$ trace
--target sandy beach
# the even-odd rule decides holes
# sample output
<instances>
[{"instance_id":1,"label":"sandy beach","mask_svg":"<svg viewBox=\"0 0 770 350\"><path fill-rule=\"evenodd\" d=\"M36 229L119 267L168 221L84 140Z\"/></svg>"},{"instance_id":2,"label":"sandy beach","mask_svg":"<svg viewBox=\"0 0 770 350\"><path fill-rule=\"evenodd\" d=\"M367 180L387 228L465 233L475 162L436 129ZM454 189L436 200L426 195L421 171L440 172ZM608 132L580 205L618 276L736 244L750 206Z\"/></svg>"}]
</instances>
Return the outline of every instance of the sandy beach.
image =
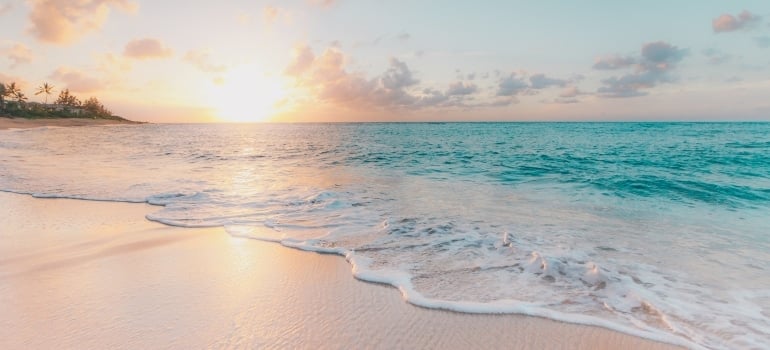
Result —
<instances>
[{"instance_id":1,"label":"sandy beach","mask_svg":"<svg viewBox=\"0 0 770 350\"><path fill-rule=\"evenodd\" d=\"M67 127L72 126L106 125L119 124L137 124L139 122L101 119L77 118L50 118L32 119L20 118L0 117L0 130L4 129L19 128L31 128L47 126Z\"/></svg>"},{"instance_id":2,"label":"sandy beach","mask_svg":"<svg viewBox=\"0 0 770 350\"><path fill-rule=\"evenodd\" d=\"M603 348L666 349L673 347L603 329L516 315L474 315L419 308L404 302L395 288L354 280L345 258L293 250L276 244L231 237L221 229L188 229L169 227L144 220L144 215L158 209L150 205L39 198L0 192L0 334L0 349L150 348L502 348L599 349Z\"/></svg>"}]
</instances>

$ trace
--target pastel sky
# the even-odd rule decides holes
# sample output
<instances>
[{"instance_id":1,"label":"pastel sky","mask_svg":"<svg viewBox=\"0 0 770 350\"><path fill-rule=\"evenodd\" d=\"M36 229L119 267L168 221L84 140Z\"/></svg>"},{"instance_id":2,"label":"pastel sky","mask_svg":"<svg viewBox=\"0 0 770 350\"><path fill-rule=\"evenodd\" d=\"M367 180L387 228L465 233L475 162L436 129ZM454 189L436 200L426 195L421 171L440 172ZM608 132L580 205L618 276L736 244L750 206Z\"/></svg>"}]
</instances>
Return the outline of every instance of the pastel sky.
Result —
<instances>
[{"instance_id":1,"label":"pastel sky","mask_svg":"<svg viewBox=\"0 0 770 350\"><path fill-rule=\"evenodd\" d=\"M156 122L262 121L348 121L637 120L770 120L770 1L384 1L320 0L275 1L0 0L0 82L17 82L32 101L44 101L33 91L45 81L85 99L95 95L117 115L136 120Z\"/></svg>"}]
</instances>

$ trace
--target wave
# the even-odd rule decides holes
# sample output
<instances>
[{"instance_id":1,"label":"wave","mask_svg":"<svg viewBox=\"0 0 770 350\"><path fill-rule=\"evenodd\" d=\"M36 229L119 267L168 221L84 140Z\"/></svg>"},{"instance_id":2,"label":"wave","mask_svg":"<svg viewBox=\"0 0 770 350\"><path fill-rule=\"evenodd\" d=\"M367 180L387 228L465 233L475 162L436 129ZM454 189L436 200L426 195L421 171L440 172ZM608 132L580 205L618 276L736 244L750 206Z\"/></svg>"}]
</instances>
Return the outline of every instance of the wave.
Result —
<instances>
[{"instance_id":1,"label":"wave","mask_svg":"<svg viewBox=\"0 0 770 350\"><path fill-rule=\"evenodd\" d=\"M0 145L0 190L42 197L145 203L159 206L146 219L178 227L223 227L232 236L276 242L289 247L345 256L356 278L397 287L408 302L424 307L476 313L517 313L597 326L692 348L753 348L770 341L770 316L756 311L770 307L770 282L765 277L770 269L767 210L770 206L770 153L764 152L766 129L731 125L566 125L558 124L318 125L228 126L143 125L132 128L101 128L99 133L73 128L4 133Z\"/></svg>"},{"instance_id":2,"label":"wave","mask_svg":"<svg viewBox=\"0 0 770 350\"><path fill-rule=\"evenodd\" d=\"M695 343L652 328L636 328L628 327L597 317L559 312L544 307L537 303L529 303L516 300L497 300L490 302L478 302L461 300L457 301L444 300L427 297L419 292L412 283L413 276L403 270L385 269L374 269L370 267L374 264L373 259L357 254L357 251L339 247L329 247L317 245L323 240L309 240L305 241L271 236L256 236L245 232L252 232L251 228L235 227L226 227L226 231L234 237L277 243L287 247L324 254L332 254L343 256L350 265L353 276L357 279L368 282L389 285L395 287L401 294L405 301L420 307L465 313L486 314L515 314L547 318L558 321L584 325L601 327L631 335L692 349L706 349ZM606 278L599 273L597 265L592 265L582 280L589 281L594 285L606 283ZM547 269L537 253L533 253L534 260L528 265L530 270Z\"/></svg>"}]
</instances>

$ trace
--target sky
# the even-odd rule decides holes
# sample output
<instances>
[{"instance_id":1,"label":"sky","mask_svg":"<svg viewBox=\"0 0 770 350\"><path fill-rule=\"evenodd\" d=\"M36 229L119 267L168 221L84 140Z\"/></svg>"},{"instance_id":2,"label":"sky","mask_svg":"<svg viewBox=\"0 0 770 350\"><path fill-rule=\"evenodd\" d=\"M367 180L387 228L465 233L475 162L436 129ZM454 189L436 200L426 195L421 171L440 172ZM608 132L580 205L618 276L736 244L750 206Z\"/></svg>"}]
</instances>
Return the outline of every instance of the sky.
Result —
<instances>
[{"instance_id":1,"label":"sky","mask_svg":"<svg viewBox=\"0 0 770 350\"><path fill-rule=\"evenodd\" d=\"M294 0L280 1L0 0L0 83L16 82L32 101L44 102L44 95L34 95L36 88L46 82L56 86L52 101L63 88L81 98L96 97L115 113L129 119L152 122L237 122L408 121L749 120L770 120L770 1L419 1Z\"/></svg>"}]
</instances>

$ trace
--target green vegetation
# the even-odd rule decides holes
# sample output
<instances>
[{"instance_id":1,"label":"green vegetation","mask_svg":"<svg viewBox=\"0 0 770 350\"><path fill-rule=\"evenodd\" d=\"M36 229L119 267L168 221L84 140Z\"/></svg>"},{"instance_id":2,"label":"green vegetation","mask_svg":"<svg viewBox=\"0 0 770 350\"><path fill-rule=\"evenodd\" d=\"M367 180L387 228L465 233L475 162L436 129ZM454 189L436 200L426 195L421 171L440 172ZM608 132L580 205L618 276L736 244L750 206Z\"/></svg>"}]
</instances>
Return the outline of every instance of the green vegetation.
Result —
<instances>
[{"instance_id":1,"label":"green vegetation","mask_svg":"<svg viewBox=\"0 0 770 350\"><path fill-rule=\"evenodd\" d=\"M29 119L46 118L83 118L98 119L121 120L125 119L114 115L95 97L91 97L82 102L67 89L61 90L54 104L48 104L48 97L55 92L55 87L47 82L37 88L35 95L45 94L45 103L29 102L27 97L14 81L9 84L0 83L0 116L20 117Z\"/></svg>"}]
</instances>

